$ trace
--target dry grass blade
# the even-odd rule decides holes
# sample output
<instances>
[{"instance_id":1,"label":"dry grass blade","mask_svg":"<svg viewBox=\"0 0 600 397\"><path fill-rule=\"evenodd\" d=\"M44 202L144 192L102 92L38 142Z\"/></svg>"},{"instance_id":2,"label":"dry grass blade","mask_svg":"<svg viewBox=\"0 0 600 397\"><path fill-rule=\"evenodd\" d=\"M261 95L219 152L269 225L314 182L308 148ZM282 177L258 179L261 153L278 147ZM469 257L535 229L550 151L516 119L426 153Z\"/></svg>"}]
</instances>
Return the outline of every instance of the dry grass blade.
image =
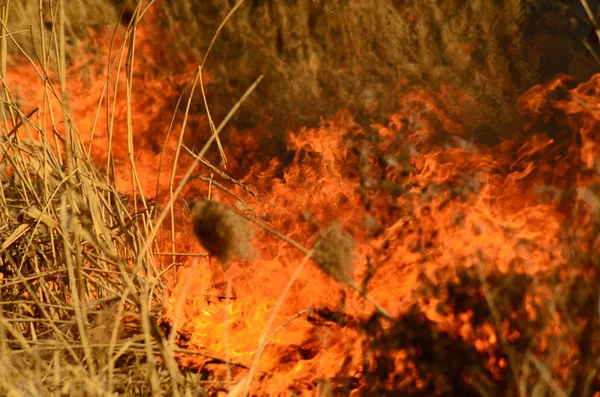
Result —
<instances>
[{"instance_id":1,"label":"dry grass blade","mask_svg":"<svg viewBox=\"0 0 600 397\"><path fill-rule=\"evenodd\" d=\"M7 249L8 248L26 233L30 228L30 226L26 224L22 224L18 226L17 226L8 237L4 240L2 244L1 251L3 251Z\"/></svg>"},{"instance_id":2,"label":"dry grass blade","mask_svg":"<svg viewBox=\"0 0 600 397\"><path fill-rule=\"evenodd\" d=\"M43 353L36 353L29 348L19 355L27 361L43 365L53 359L55 351L62 366L56 378L62 382L66 375L88 370L78 364L86 360L99 370L96 376L91 371L86 377L92 382L83 386L100 390L101 378L97 377L107 365L106 356L93 347L99 342L98 326L88 330L88 325L102 323L94 311L113 300L115 296L137 296L137 290L126 292L120 278L130 276L121 264L137 257L134 246L125 242L133 235L144 240L148 230L140 228L141 222L129 223L128 228L106 234L106 225L122 224L123 219L131 217L119 193L110 187L90 189L90 186L103 186L104 177L89 166L79 166L72 174L82 183L57 185L54 193L38 189L48 178L47 173L58 175L62 172L54 150L45 150L43 145L31 145L29 141L19 140L4 150L4 159L15 175L3 188L7 228L0 230L2 271L3 281L0 285L0 298L3 303L3 328L6 332L6 348L10 351L21 349L31 340L42 341L50 349ZM74 157L85 158L85 154L80 151L81 145L74 144ZM46 384L36 384L36 388L54 388L51 378ZM130 349L118 352L120 356L138 355ZM0 372L0 376L7 375L11 368L6 366ZM116 391L124 386L114 382ZM39 163L42 167L29 167L33 163ZM109 207L109 203L118 203L115 208ZM16 175L27 183L17 181ZM21 153L27 153L24 162ZM73 227L76 221L80 230ZM150 255L143 261L152 260Z\"/></svg>"},{"instance_id":3,"label":"dry grass blade","mask_svg":"<svg viewBox=\"0 0 600 397\"><path fill-rule=\"evenodd\" d=\"M110 345L125 337L139 326L134 323L129 325L126 332L117 331L116 338L110 338L112 328L102 318L103 308L117 297L137 301L138 289L125 291L126 283L121 280L132 277L124 264L138 257L137 249L146 238L148 231L140 221L130 222L125 227L110 231L107 225L125 225L125 219L133 219L130 208L121 201L121 196L115 189L104 185L104 176L83 162L73 171L73 175L80 183L57 184L54 191L39 189L51 175L62 174L55 150L46 150L43 145L32 145L30 141L18 140L4 149L4 160L15 175L5 183L3 190L6 227L0 230L2 271L3 280L0 284L0 296L3 314L4 343L9 354L17 354L28 363L43 366L56 358L61 364L54 378L36 377L35 388L23 380L24 390L37 395L44 393L39 390L51 390L56 386L55 382L72 382L65 390L74 390L80 387L97 395L104 386L102 374L120 358L139 356L139 348L113 349L113 356L105 354L109 350L93 347L106 342ZM127 380L116 375L112 382L114 391L123 391ZM48 349L39 353L27 346L32 341L42 342ZM80 150L82 146L75 142L73 152L76 158L85 159L87 155ZM11 366L3 366L0 375L3 379L11 379ZM9 392L16 383L2 382L2 393ZM84 383L74 383L69 377L77 374ZM148 261L154 260L150 254L143 259L148 268L152 268ZM130 245L132 235L139 243ZM91 366L80 366L86 359ZM42 166L31 167L34 162ZM13 382L21 382L17 376ZM100 309L100 318L95 312ZM131 365L138 366L134 360ZM93 367L97 368L94 376Z\"/></svg>"},{"instance_id":4,"label":"dry grass blade","mask_svg":"<svg viewBox=\"0 0 600 397\"><path fill-rule=\"evenodd\" d=\"M249 396L253 380L256 373L259 369L259 366L262 354L269 341L271 330L277 315L293 285L308 262L313 254L313 250L307 252L303 259L298 264L294 272L288 281L280 295L272 311L268 321L262 332L261 337L248 374L244 380L240 382L244 386L238 391L245 396Z\"/></svg>"},{"instance_id":5,"label":"dry grass blade","mask_svg":"<svg viewBox=\"0 0 600 397\"><path fill-rule=\"evenodd\" d=\"M25 210L21 211L32 218L37 220L42 223L48 227L53 229L58 227L59 223L54 219L50 216L44 213L38 209L34 207L30 207Z\"/></svg>"}]
</instances>

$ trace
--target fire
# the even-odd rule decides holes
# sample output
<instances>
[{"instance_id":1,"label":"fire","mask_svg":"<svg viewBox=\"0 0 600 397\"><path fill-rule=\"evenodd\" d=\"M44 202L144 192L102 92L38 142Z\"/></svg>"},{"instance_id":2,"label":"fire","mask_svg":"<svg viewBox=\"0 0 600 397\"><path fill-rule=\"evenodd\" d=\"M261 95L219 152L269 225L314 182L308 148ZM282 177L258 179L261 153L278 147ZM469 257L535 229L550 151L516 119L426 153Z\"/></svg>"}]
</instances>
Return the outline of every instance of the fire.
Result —
<instances>
[{"instance_id":1,"label":"fire","mask_svg":"<svg viewBox=\"0 0 600 397\"><path fill-rule=\"evenodd\" d=\"M362 126L345 110L316 127L289 131L286 150L294 155L288 163L274 156L249 164L238 161L240 148L258 150L267 132L258 127L250 130L225 129L230 146L225 146L228 170L237 180L221 178L205 164L181 195L185 200L208 195L254 222L252 240L254 255L248 259L234 259L226 266L206 254L193 232L190 212L184 199L177 199L172 215L159 234L157 254L163 266L178 264L176 274L168 271L169 293L162 321L176 327L178 346L201 354L178 353L177 360L183 370L211 369L214 379L243 382L258 351L263 351L252 387L262 395L277 395L293 389L307 394L321 380L335 379L343 374L357 378L359 386L366 387L360 375L365 366L376 366L376 358L371 357L361 323L377 313L377 308L355 289L328 276L288 239L309 250L329 226L337 224L352 236L356 248L351 279L395 319L417 307L444 332L473 344L478 352L494 351L500 342L493 323L472 327L473 312L443 315L437 310L440 300L424 301L412 293L421 287L422 276L456 279L463 268L482 268L483 275L494 270L507 274L541 274L566 266L568 245L561 236L571 208L576 208L584 226L590 223L582 205L599 205L589 192L597 181L600 114L600 74L577 86L566 76L559 76L526 92L516 106L524 124L496 145L469 141L468 122L437 105L442 98L457 97L456 106L475 106L476 101L452 87L441 87L438 93L411 88L397 103L398 113ZM128 140L125 91L127 71L110 48L111 34L101 32L90 40L101 45L94 56L82 48L68 71L69 104L72 117L99 167L116 174L116 185L122 192L141 194L165 206L173 186L194 159L188 152L177 149L184 117L173 113L176 100L195 68L182 67L167 78L159 65L167 60L150 32L140 27L137 33L137 57L133 67L134 90L131 105L134 146ZM28 62L19 59L10 69L8 80L27 111L42 102L59 114L60 104L51 96ZM397 350L395 375L417 373L406 350ZM205 116L190 115L189 122L206 137L210 134ZM491 357L486 364L494 374L509 365L504 357ZM182 141L193 150L199 140L190 130ZM504 339L511 341L520 335L506 324ZM56 120L47 120L48 130L63 131ZM373 317L382 330L392 328L385 319ZM558 131L544 130L557 119L561 123ZM284 239L257 225L264 224L284 235ZM563 190L568 197L556 198L552 187ZM116 47L125 40L124 32L118 31ZM287 295L281 296L288 282L295 277ZM535 321L534 309L526 309L531 321ZM209 156L217 167L218 156Z\"/></svg>"}]
</instances>

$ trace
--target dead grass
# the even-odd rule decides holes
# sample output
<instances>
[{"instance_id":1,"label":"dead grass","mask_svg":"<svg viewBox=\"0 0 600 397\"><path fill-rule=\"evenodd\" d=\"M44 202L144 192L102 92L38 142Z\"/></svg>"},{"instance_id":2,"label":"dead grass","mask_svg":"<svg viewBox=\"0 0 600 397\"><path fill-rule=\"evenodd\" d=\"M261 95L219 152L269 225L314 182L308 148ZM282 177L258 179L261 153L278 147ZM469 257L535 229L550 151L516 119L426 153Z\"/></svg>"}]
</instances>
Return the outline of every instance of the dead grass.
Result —
<instances>
[{"instance_id":1,"label":"dead grass","mask_svg":"<svg viewBox=\"0 0 600 397\"><path fill-rule=\"evenodd\" d=\"M48 131L43 121L47 114L25 114L6 89L0 151L1 159L0 234L0 393L8 395L177 395L202 392L182 376L174 359L173 335L167 336L158 324L156 303L163 299L162 270L152 254L158 229L173 210L173 206L194 168L239 106L260 81L255 78L268 68L273 68L267 85L259 89L259 101L269 100L265 111L277 120L295 110L301 120L326 113L326 102L363 109L390 89L385 84L400 75L431 86L447 82L468 87L482 98L483 109L494 109L539 76L536 54L521 56L528 48L526 33L531 3L509 2L497 6L474 2L462 7L434 8L430 2L415 1L409 5L399 1L364 3L338 1L302 5L298 2L254 2L240 9L223 31L225 43L219 43L216 58L228 60L217 75L227 97L248 89L216 129L179 184L173 175L169 200L159 214L143 197L126 197L116 191L110 177L94 169L69 115L69 104L63 101L62 130ZM66 14L43 11L41 21L29 2L14 2L4 23L19 29L18 22L29 19L40 26L28 51L26 41L12 50L54 55L62 84L47 83L48 96L63 97L69 37L82 38L87 29L117 17L103 2L89 9L80 1L65 7L65 1L53 4ZM250 230L244 219L230 209L213 202L199 202L194 210L194 231L209 252L226 264L232 257L246 257L250 251ZM365 295L388 320L394 319L351 281L354 242L344 231L336 227L328 230L310 251L286 239L306 254L274 310L256 351L262 352L271 335L274 316L300 270L312 257L327 274ZM162 3L169 18L203 34L181 36L181 45L199 40L201 51L206 51L217 20L228 19L230 8L215 2ZM261 356L257 354L247 385L251 384ZM132 16L133 25L143 16L141 4ZM518 38L507 51L501 38ZM474 48L464 48L464 39L478 42ZM193 83L202 86L200 66ZM56 37L44 40L46 28ZM7 58L2 58L2 70L6 70ZM193 104L187 102L186 118ZM130 49L128 60L136 58Z\"/></svg>"},{"instance_id":2,"label":"dead grass","mask_svg":"<svg viewBox=\"0 0 600 397\"><path fill-rule=\"evenodd\" d=\"M111 179L96 170L70 116L65 86L68 44L66 37L75 37L88 27L68 12L95 24L95 17L106 18L100 2L97 9L81 2L66 4L62 1L51 3L52 14L45 7L41 11L42 19L33 17L24 22L47 26L49 18L54 40L30 42L39 53L52 54L55 64L31 61L47 75L58 74L58 81L46 80L44 100L48 103L58 100L62 108L61 114L52 113L52 107L46 106L25 115L7 86L4 93L0 167L2 171L0 249L0 338L1 342L0 395L110 395L114 393L129 395L146 395L179 394L183 380L175 365L163 332L158 325L154 303L162 300L163 288L152 250L140 250L151 240L153 207L138 203L137 199L117 192ZM8 15L24 17L32 8L30 3L16 3L9 8ZM20 51L25 51L15 36L7 39ZM59 120L48 130L48 119ZM8 60L2 57L3 74Z\"/></svg>"},{"instance_id":3,"label":"dead grass","mask_svg":"<svg viewBox=\"0 0 600 397\"><path fill-rule=\"evenodd\" d=\"M18 135L0 142L3 168L5 172L1 201L3 227L0 233L2 281L0 287L2 306L2 336L5 358L27 363L28 367L54 376L33 376L37 388L52 390L60 385L66 395L97 395L124 390L125 385L106 381L128 367L135 372L141 371L141 366L147 359L145 350L124 341L123 337L135 338L158 329L155 319L150 318L150 328L144 330L139 321L131 323L126 335L122 333L119 319L125 310L140 314L142 301L153 302L161 291L160 286L149 295L145 287L151 275L158 273L152 255L147 255L142 259L146 271L132 274L130 266L149 233L143 218L149 219L152 214L144 211L135 215L123 198L92 166L79 141L73 141L74 170L68 173L62 158L65 148L60 138L47 136L33 118L26 118L15 106L11 106L15 120L24 119ZM10 367L3 366L1 371L10 381L1 383L5 393L21 382L9 376ZM50 138L57 138L58 144L51 142Z\"/></svg>"},{"instance_id":4,"label":"dead grass","mask_svg":"<svg viewBox=\"0 0 600 397\"><path fill-rule=\"evenodd\" d=\"M44 104L25 115L9 88L4 86L4 94L0 166L2 183L0 199L0 242L0 302L0 358L3 364L0 368L0 394L65 395L188 395L198 389L182 376L174 359L174 338L167 336L158 322L165 288L162 278L167 270L155 261L157 233L166 217L173 212L174 203L199 161L194 162L181 181L172 179L173 190L161 213L144 197L135 165L134 146L129 147L133 195L125 195L115 189L114 174L98 172L71 116L66 85L69 50L81 31L95 25L97 18L112 18L113 14L101 11L106 4L69 3L59 0L37 8L28 3L15 3L2 16L6 31L13 33L10 15L28 18L27 22L43 27L29 43L35 56L14 35L2 36L3 49L10 44L31 63L24 66L33 68L44 83ZM116 52L116 58L128 60L126 109L127 119L131 120L131 87L133 83L134 39L132 35ZM139 3L133 8L127 33L132 33L152 3ZM206 146L216 141L231 114L214 131ZM2 77L6 82L7 52L1 53ZM127 125L128 143L133 143L132 127ZM200 66L193 80L202 85ZM260 81L260 77L242 98L240 104ZM46 41L45 28L51 29L52 38Z\"/></svg>"},{"instance_id":5,"label":"dead grass","mask_svg":"<svg viewBox=\"0 0 600 397\"><path fill-rule=\"evenodd\" d=\"M5 21L15 42L9 41L7 51L9 55L25 53L33 59L44 59L43 49L53 48L60 35L56 23L58 16L57 1L43 0L39 1L21 0L1 0L0 7L4 7L7 14ZM122 7L129 0L70 0L65 10L65 22L64 33L67 54L72 54L74 49L80 42L88 37L91 31L113 26L119 21ZM42 4L42 19L40 20L39 4ZM52 57L55 63L56 58Z\"/></svg>"},{"instance_id":6,"label":"dead grass","mask_svg":"<svg viewBox=\"0 0 600 397\"><path fill-rule=\"evenodd\" d=\"M151 253L139 258L139 248L148 239L151 211L142 211L134 215L131 205L93 167L76 135L72 141L73 171L69 173L64 161L65 142L58 136L48 136L34 118L26 118L13 103L8 103L14 116L13 123L22 118L23 123L18 134L1 141L2 165L5 172L0 207L3 227L0 232L2 281L0 287L3 358L25 364L30 381L22 384L48 391L59 387L62 395L98 395L147 389L147 377L129 378L127 372L143 374L145 365L154 365L154 376L165 378L153 356L159 351L160 333L155 318L142 305L160 300L161 282L152 290L146 288L152 277L159 273ZM1 383L3 392L20 389L21 379L10 375L15 366L3 366L0 371L7 381ZM125 311L130 312L133 319L124 330L120 320ZM144 271L132 272L131 263L141 261ZM140 342L150 343L151 358ZM145 310L148 322L145 326L139 319ZM163 363L172 358L163 356ZM31 373L33 367L40 374Z\"/></svg>"},{"instance_id":7,"label":"dead grass","mask_svg":"<svg viewBox=\"0 0 600 397\"><path fill-rule=\"evenodd\" d=\"M513 104L525 90L559 72L567 73L578 79L586 79L599 68L582 43L590 31L575 4L570 5L534 0L515 0L502 2L474 1L448 1L444 2L389 0L362 2L347 0L312 1L277 1L244 2L224 29L214 49L215 55L206 67L214 73L212 81L217 90L209 92L216 118L225 113L231 104L258 74L265 74L265 80L255 96L236 117L235 123L240 126L269 123L272 131L284 131L292 120L301 125L316 123L339 109L349 109L356 115L377 118L397 109L398 92L394 86L399 80L436 92L444 83L456 87L476 99L477 106L455 108L449 103L446 110L453 110L456 119L469 122L473 134L502 136L517 120ZM161 3L170 31L180 32L175 52L199 60L206 50L213 31L234 2L217 0L187 0ZM435 105L445 107L444 98Z\"/></svg>"}]
</instances>

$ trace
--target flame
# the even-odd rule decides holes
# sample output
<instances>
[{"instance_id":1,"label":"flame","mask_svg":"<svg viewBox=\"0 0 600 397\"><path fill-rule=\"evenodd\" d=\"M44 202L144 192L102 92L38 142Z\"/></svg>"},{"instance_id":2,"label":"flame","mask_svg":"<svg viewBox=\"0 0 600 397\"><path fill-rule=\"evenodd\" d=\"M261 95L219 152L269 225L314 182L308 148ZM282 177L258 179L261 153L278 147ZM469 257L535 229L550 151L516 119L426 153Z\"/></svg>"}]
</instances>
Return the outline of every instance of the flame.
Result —
<instances>
[{"instance_id":1,"label":"flame","mask_svg":"<svg viewBox=\"0 0 600 397\"><path fill-rule=\"evenodd\" d=\"M560 231L566 214L552 199L540 200L540 192L550 185L569 190L588 185L594 178L578 172L596 170L600 151L598 132L600 113L600 74L582 84L574 85L568 76L559 76L526 92L517 104L524 134L490 145L468 142L468 125L460 117L460 106L476 106L476 100L450 87L440 87L439 92L411 89L398 102L398 111L383 121L364 127L343 111L317 128L302 128L288 133L286 150L294 157L285 163L275 156L267 158L241 158L239 150L258 151L268 131L227 129L230 145L225 147L231 174L240 177L236 184L215 178L233 194L211 187L212 196L254 219L258 219L304 247L311 247L322 228L339 221L357 242L354 278L359 286L368 278L369 295L395 317L417 304L447 331L473 343L478 351L487 351L499 343L490 323L478 330L469 326L469 313L457 318L441 316L434 308L436 302L415 302L412 293L419 285L419 273L445 269L452 278L457 268L479 266L484 262L504 272L533 273L562 267L566 260ZM311 262L302 268L277 314L272 313L286 285L303 259L305 254L263 228L254 227L255 259L235 262L225 271L214 258L175 256L172 261L182 264L171 280L170 296L165 305L164 321L179 324L179 346L207 355L179 355L181 367L196 368L209 364L214 355L245 366L251 365L265 331L270 338L260 361L260 391L273 396L291 388L304 391L318 379L331 379L341 372L360 373L364 357L369 357L357 321L374 314L375 308L351 288L337 283ZM164 204L169 196L172 166L177 162L176 182L193 159L186 154L176 157L183 117L173 114L174 103L194 69L185 65L167 77L159 65L167 60L150 31L139 28L136 39L137 57L133 67L132 118L134 153L129 151L125 88L128 72L115 52L109 52L112 33L98 33L91 38L97 52L79 51L68 73L69 108L78 131L90 145L92 157L102 169L109 164L108 146L112 147L117 188L129 193L135 183L130 154L134 159L140 191ZM58 116L62 107L26 60L14 60L7 80L26 110L44 102ZM192 234L190 219L181 201L177 201L172 224L173 242L161 239L161 250L188 254L204 252ZM183 196L207 195L208 186L197 179L186 186ZM313 312L329 313L340 309L348 318L308 321ZM547 132L548 117L560 118L565 131ZM198 130L209 132L206 117L191 115L190 119ZM396 367L411 371L404 352L399 352ZM56 120L47 119L48 130L64 131ZM453 105L440 106L441 98L456 97ZM124 32L118 31L113 49L125 40ZM244 371L233 371L234 381L242 379ZM493 368L508 365L501 361L487 363ZM451 139L438 140L440 129ZM579 147L569 135L581 137ZM215 377L227 377L222 367ZM272 315L274 327L266 329ZM585 189L577 192L585 200ZM243 206L233 195L245 200Z\"/></svg>"}]
</instances>

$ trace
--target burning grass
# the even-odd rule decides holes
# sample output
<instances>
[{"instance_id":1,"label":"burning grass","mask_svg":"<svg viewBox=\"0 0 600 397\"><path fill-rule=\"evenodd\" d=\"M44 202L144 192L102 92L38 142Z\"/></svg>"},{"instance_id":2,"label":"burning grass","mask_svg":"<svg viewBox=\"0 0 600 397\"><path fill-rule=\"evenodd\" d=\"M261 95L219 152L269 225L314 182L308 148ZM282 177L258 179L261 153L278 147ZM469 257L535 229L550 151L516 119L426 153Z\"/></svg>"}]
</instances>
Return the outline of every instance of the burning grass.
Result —
<instances>
[{"instance_id":1,"label":"burning grass","mask_svg":"<svg viewBox=\"0 0 600 397\"><path fill-rule=\"evenodd\" d=\"M479 94L489 89L506 100L504 83L531 85L521 54L526 45L523 31L506 55L500 46L505 30L527 28L518 24L517 10L530 10L528 1L493 5L464 37L456 33L466 28L441 18L450 11L419 2L395 2L389 11L365 5L367 21L386 21L413 29L422 42L400 66L433 77L425 86L403 85L403 95L389 103L387 116L368 121L345 110L313 127L290 131L285 141L290 158L283 162L279 153L260 153L269 147L263 128L224 127L261 81L258 77L216 127L206 95L217 72L206 74L206 57L190 79L187 68L171 68L166 88L158 83L169 54L155 46L157 20L163 15L140 3L133 9L128 28L93 36L108 47L99 49L96 61L67 63L65 13L50 16L58 40L40 52L56 56L56 70L25 58L14 68L0 67L5 83L1 147L0 256L0 394L112 395L368 395L459 396L526 395L592 396L600 387L597 358L599 213L598 124L600 74L580 84L561 74L521 94L505 134L488 133L501 141L480 139L482 114L471 111L489 105ZM321 21L328 4L295 15L284 5L255 3L225 18L237 31L257 21L256 33L272 28L248 13L267 10L284 24L308 18L313 29L323 30L327 47L342 13ZM431 30L448 39L447 43L472 55L441 53L441 62L417 56L419 51L435 52L438 44L426 38ZM443 81L443 69L467 65L481 71L472 87L459 75ZM357 48L370 42L380 25L366 24ZM308 80L326 79L340 70L321 65ZM461 7L457 22L478 9L479 1ZM175 15L192 2L162 4ZM383 58L366 50L361 68ZM350 19L342 37L361 32ZM486 72L500 76L494 87L486 87ZM270 60L288 63L288 47ZM309 50L319 59L332 48ZM240 68L241 82L256 70ZM185 133L191 125L202 131L191 138ZM258 153L255 157L236 156L241 149ZM508 71L518 70L523 80L513 81ZM186 199L209 196L187 208ZM488 12L506 11L496 23ZM264 94L286 80L267 83ZM482 61L478 48L494 56ZM226 266L212 267L211 255ZM227 144L220 145L219 134L228 134ZM207 151L216 142L218 157ZM352 12L358 3L342 3ZM205 116L193 107L201 101ZM393 68L380 69L389 79ZM291 47L304 41L284 40ZM505 17L517 20L502 26Z\"/></svg>"},{"instance_id":2,"label":"burning grass","mask_svg":"<svg viewBox=\"0 0 600 397\"><path fill-rule=\"evenodd\" d=\"M3 177L2 193L1 274L0 294L1 306L3 378L0 388L5 395L44 394L51 389L65 395L95 395L114 392L135 394L146 389L147 376L153 376L157 384L167 382L157 366L149 372L143 368L148 359L155 363L155 354L161 357L159 342L153 337L158 331L155 303L164 299L163 286L155 277L160 271L152 255L140 254L140 249L148 239L152 208L148 207L134 214L132 198L117 192L108 180L95 169L76 135L67 142L57 133L48 135L35 115L25 116L10 99L8 103L16 133L4 135L1 145ZM163 363L173 359L169 356L162 356ZM70 156L65 156L65 150L70 150Z\"/></svg>"},{"instance_id":3,"label":"burning grass","mask_svg":"<svg viewBox=\"0 0 600 397\"><path fill-rule=\"evenodd\" d=\"M42 54L52 53L58 63L57 68L43 69L43 65L24 62L20 68L32 68L38 75L42 103L28 114L22 113L22 98L17 99L5 84L4 92L1 150L2 187L1 204L2 227L1 231L0 332L2 365L0 391L4 395L44 395L50 393L61 395L161 394L183 385L183 378L173 360L172 348L158 324L161 303L165 290L160 274L167 269L159 267L149 246L152 242L154 206L142 197L117 191L110 175L97 170L71 116L66 84L65 28L64 4L52 4L61 12L49 14L60 44L47 46L41 41ZM7 59L3 58L2 79L7 82L6 67ZM2 36L4 48L9 37Z\"/></svg>"}]
</instances>

